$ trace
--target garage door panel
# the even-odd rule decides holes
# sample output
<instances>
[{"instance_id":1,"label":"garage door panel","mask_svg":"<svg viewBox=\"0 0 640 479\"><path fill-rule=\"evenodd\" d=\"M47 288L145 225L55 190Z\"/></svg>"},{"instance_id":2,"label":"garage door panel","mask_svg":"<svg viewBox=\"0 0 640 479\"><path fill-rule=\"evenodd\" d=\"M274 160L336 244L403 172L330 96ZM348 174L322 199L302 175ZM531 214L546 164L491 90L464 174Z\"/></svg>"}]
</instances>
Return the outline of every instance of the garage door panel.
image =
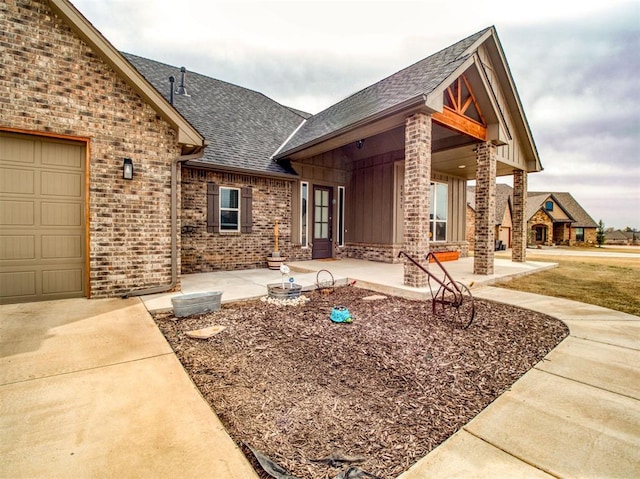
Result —
<instances>
[{"instance_id":1,"label":"garage door panel","mask_svg":"<svg viewBox=\"0 0 640 479\"><path fill-rule=\"evenodd\" d=\"M32 296L36 295L36 271L20 271L18 272L4 272L0 273L0 299L5 300L10 300L16 297L25 296Z\"/></svg>"},{"instance_id":2,"label":"garage door panel","mask_svg":"<svg viewBox=\"0 0 640 479\"><path fill-rule=\"evenodd\" d=\"M35 226L35 201L22 201L0 200L0 226Z\"/></svg>"},{"instance_id":3,"label":"garage door panel","mask_svg":"<svg viewBox=\"0 0 640 479\"><path fill-rule=\"evenodd\" d=\"M62 196L76 198L81 198L82 190L82 175L74 173L63 173L47 171L43 171L41 174L41 194L49 196Z\"/></svg>"},{"instance_id":4,"label":"garage door panel","mask_svg":"<svg viewBox=\"0 0 640 479\"><path fill-rule=\"evenodd\" d=\"M42 289L43 294L58 294L65 293L82 292L82 268L70 270L48 270L42 272Z\"/></svg>"},{"instance_id":5,"label":"garage door panel","mask_svg":"<svg viewBox=\"0 0 640 479\"><path fill-rule=\"evenodd\" d=\"M84 162L84 148L81 146L74 146L64 143L55 143L43 143L42 147L41 162L43 165L50 166L56 166L82 169Z\"/></svg>"},{"instance_id":6,"label":"garage door panel","mask_svg":"<svg viewBox=\"0 0 640 479\"><path fill-rule=\"evenodd\" d=\"M0 261L9 260L15 261L26 260L35 260L36 242L35 235L20 235L18 236L0 236Z\"/></svg>"},{"instance_id":7,"label":"garage door panel","mask_svg":"<svg viewBox=\"0 0 640 479\"><path fill-rule=\"evenodd\" d=\"M0 303L10 303L79 297L85 295L86 268L85 181L85 143L0 132Z\"/></svg>"},{"instance_id":8,"label":"garage door panel","mask_svg":"<svg viewBox=\"0 0 640 479\"><path fill-rule=\"evenodd\" d=\"M56 236L43 235L41 240L42 244L42 259L82 259L82 240L81 235L54 235Z\"/></svg>"},{"instance_id":9,"label":"garage door panel","mask_svg":"<svg viewBox=\"0 0 640 479\"><path fill-rule=\"evenodd\" d=\"M82 205L77 203L65 203L43 202L41 205L41 212L42 218L41 222L42 226L62 226L77 227L81 226L83 217L82 212Z\"/></svg>"},{"instance_id":10,"label":"garage door panel","mask_svg":"<svg viewBox=\"0 0 640 479\"><path fill-rule=\"evenodd\" d=\"M31 140L29 140L15 137L3 136L0 140L0 161L9 161L18 163L31 164L35 163L35 158L36 144Z\"/></svg>"},{"instance_id":11,"label":"garage door panel","mask_svg":"<svg viewBox=\"0 0 640 479\"><path fill-rule=\"evenodd\" d=\"M0 169L0 193L27 194L34 194L35 190L34 181L34 170L11 168L3 165Z\"/></svg>"}]
</instances>

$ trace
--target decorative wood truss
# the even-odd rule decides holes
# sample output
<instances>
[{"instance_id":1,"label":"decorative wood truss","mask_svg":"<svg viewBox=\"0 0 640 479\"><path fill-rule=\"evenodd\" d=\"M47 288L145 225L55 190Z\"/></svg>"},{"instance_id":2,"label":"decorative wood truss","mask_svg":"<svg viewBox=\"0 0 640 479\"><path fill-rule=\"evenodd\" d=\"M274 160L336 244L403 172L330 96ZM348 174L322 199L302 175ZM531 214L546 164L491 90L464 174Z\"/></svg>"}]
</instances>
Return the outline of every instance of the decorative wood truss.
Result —
<instances>
[{"instance_id":1,"label":"decorative wood truss","mask_svg":"<svg viewBox=\"0 0 640 479\"><path fill-rule=\"evenodd\" d=\"M437 112L433 114L433 120L442 125L454 130L465 134L479 140L486 141L487 137L487 125L473 92L465 75L464 74L459 77L445 90L443 102L444 103L443 112Z\"/></svg>"}]
</instances>

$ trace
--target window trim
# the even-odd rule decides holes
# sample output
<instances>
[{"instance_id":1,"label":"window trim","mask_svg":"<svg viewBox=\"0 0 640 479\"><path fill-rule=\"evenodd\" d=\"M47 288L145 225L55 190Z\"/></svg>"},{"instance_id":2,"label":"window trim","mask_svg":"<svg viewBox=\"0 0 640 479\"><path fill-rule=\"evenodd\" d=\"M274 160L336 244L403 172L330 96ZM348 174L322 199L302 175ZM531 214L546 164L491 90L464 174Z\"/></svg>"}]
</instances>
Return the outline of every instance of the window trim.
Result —
<instances>
[{"instance_id":1,"label":"window trim","mask_svg":"<svg viewBox=\"0 0 640 479\"><path fill-rule=\"evenodd\" d=\"M345 227L344 229L345 219L344 215L345 203L345 186L338 186L338 217L337 232L338 236L337 240L337 244L340 248L345 246L344 235Z\"/></svg>"},{"instance_id":2,"label":"window trim","mask_svg":"<svg viewBox=\"0 0 640 479\"><path fill-rule=\"evenodd\" d=\"M240 191L239 202L239 215L238 222L239 228L235 230L221 230L220 225L220 185L213 182L207 182L207 201L206 224L208 233L221 233L225 234L252 233L252 209L253 191L252 187L223 187L236 189Z\"/></svg>"},{"instance_id":3,"label":"window trim","mask_svg":"<svg viewBox=\"0 0 640 479\"><path fill-rule=\"evenodd\" d=\"M219 231L222 233L236 233L241 231L242 227L242 192L241 188L235 187L219 186L219 194L220 200L218 209L217 213L218 215ZM223 211L233 211L237 212L237 219L236 228L234 229L223 228L222 215ZM229 207L223 207L222 202L223 190L227 190L231 191L233 190L237 192L237 207L233 208Z\"/></svg>"},{"instance_id":4,"label":"window trim","mask_svg":"<svg viewBox=\"0 0 640 479\"><path fill-rule=\"evenodd\" d=\"M429 230L429 241L443 243L447 242L448 233L449 207L449 197L448 193L449 187L449 183L434 181L430 181L430 207ZM437 186L444 186L446 189L446 205L445 214L446 216L444 220L436 220L436 210L437 206L436 201L437 196L436 191ZM444 224L445 228L445 239L435 239L436 227L436 223Z\"/></svg>"},{"instance_id":5,"label":"window trim","mask_svg":"<svg viewBox=\"0 0 640 479\"><path fill-rule=\"evenodd\" d=\"M300 243L302 249L309 249L309 182L305 181L300 181L300 193L299 197L300 201L300 211L299 215L300 223ZM303 219L303 214L304 216L304 222Z\"/></svg>"}]
</instances>

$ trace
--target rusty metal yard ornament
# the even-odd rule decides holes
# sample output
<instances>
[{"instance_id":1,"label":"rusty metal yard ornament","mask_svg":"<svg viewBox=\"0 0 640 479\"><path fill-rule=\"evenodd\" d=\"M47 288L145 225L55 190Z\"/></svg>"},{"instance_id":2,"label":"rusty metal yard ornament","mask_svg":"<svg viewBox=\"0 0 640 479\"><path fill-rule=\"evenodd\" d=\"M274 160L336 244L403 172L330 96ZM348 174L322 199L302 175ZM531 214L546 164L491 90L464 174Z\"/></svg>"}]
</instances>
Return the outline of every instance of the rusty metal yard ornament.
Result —
<instances>
[{"instance_id":1,"label":"rusty metal yard ornament","mask_svg":"<svg viewBox=\"0 0 640 479\"><path fill-rule=\"evenodd\" d=\"M438 305L441 306L442 314L455 324L463 329L467 329L471 324L475 316L475 306L474 299L468 287L462 283L453 279L432 251L426 255L427 264L431 261L437 265L443 274L442 280L439 278L418 262L404 251L400 251L398 257L403 255L417 267L425 273L428 277L432 300L432 311L434 315L438 314ZM439 286L438 290L434 293L431 284L431 280L434 280Z\"/></svg>"}]
</instances>

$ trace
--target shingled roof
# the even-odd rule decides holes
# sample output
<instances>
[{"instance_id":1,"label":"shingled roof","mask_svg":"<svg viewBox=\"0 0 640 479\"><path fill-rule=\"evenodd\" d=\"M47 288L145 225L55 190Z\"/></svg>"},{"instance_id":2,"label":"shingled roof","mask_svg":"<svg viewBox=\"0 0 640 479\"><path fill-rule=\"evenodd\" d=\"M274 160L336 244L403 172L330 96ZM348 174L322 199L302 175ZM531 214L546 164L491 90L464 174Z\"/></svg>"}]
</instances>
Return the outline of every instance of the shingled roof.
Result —
<instances>
[{"instance_id":1,"label":"shingled roof","mask_svg":"<svg viewBox=\"0 0 640 479\"><path fill-rule=\"evenodd\" d=\"M327 135L345 128L416 98L431 93L474 53L467 50L479 39L493 27L489 27L454 44L366 88L348 97L340 102L309 118L283 147L277 156L281 158L297 148L314 142Z\"/></svg>"},{"instance_id":2,"label":"shingled roof","mask_svg":"<svg viewBox=\"0 0 640 479\"><path fill-rule=\"evenodd\" d=\"M194 163L209 164L218 167L266 174L289 175L295 173L284 166L274 162L270 159L273 154L301 123L304 119L303 112L286 107L258 92L218 80L193 72L186 72L186 89L189 96L174 95L174 106L186 120L194 126L205 138L209 144L205 149L203 158ZM180 68L123 52L126 59L168 100L169 96L169 77L174 76L178 87L180 79Z\"/></svg>"},{"instance_id":3,"label":"shingled roof","mask_svg":"<svg viewBox=\"0 0 640 479\"><path fill-rule=\"evenodd\" d=\"M572 220L571 227L585 227L594 228L598 226L597 224L573 197L569 192L527 192L527 208L526 217L529 218L537 211L544 206L544 202L551 196L555 201L567 214Z\"/></svg>"}]
</instances>

